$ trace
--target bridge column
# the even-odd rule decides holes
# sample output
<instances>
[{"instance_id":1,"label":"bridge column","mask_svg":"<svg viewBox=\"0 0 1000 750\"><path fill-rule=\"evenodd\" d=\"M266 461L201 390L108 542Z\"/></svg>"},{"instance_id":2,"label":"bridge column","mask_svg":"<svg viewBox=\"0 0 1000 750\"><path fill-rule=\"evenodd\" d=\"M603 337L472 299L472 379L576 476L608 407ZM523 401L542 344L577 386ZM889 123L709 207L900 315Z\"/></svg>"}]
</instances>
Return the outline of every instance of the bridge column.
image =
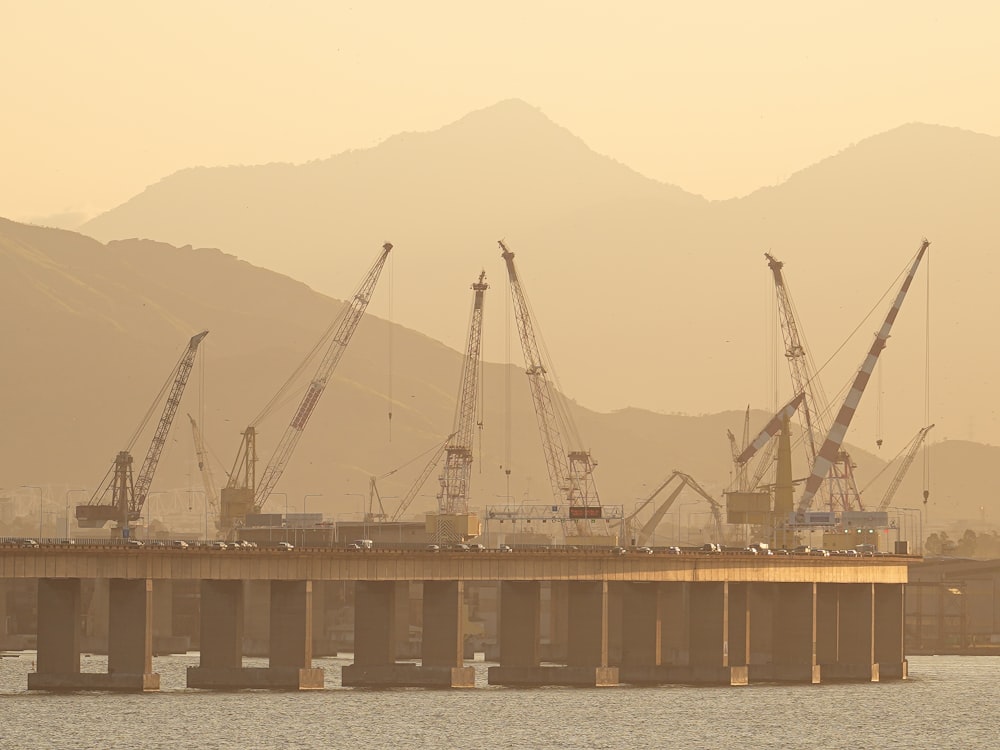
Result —
<instances>
[{"instance_id":1,"label":"bridge column","mask_svg":"<svg viewBox=\"0 0 1000 750\"><path fill-rule=\"evenodd\" d=\"M817 663L821 665L834 664L839 661L840 584L823 583L817 585L816 616L817 620L816 631L816 655Z\"/></svg>"},{"instance_id":2,"label":"bridge column","mask_svg":"<svg viewBox=\"0 0 1000 750\"><path fill-rule=\"evenodd\" d=\"M618 684L618 668L608 666L608 582L572 582L568 583L567 620L567 666L540 667L540 583L535 581L505 581L501 583L500 616L500 666L489 668L489 683L507 685L546 685L601 686Z\"/></svg>"},{"instance_id":3,"label":"bridge column","mask_svg":"<svg viewBox=\"0 0 1000 750\"><path fill-rule=\"evenodd\" d=\"M908 664L905 658L904 643L904 625L905 619L904 584L875 584L874 601L875 612L874 649L874 657L878 667L879 680L894 679L906 679L908 675Z\"/></svg>"},{"instance_id":4,"label":"bridge column","mask_svg":"<svg viewBox=\"0 0 1000 750\"><path fill-rule=\"evenodd\" d=\"M687 582L666 582L661 584L661 594L664 599L661 626L661 664L672 666L688 666L690 657L689 626L690 588Z\"/></svg>"},{"instance_id":5,"label":"bridge column","mask_svg":"<svg viewBox=\"0 0 1000 750\"><path fill-rule=\"evenodd\" d=\"M873 584L838 584L839 609L838 626L838 659L834 664L823 664L823 675L826 680L852 680L877 682L879 678L879 669L874 657L875 608Z\"/></svg>"},{"instance_id":6,"label":"bridge column","mask_svg":"<svg viewBox=\"0 0 1000 750\"><path fill-rule=\"evenodd\" d=\"M396 612L399 599L398 588L396 581L356 581L354 597L354 663L342 669L342 685L348 687L393 686L402 676L399 670L413 668L412 664L396 664L398 633L396 623L398 616L407 617L406 613Z\"/></svg>"},{"instance_id":7,"label":"bridge column","mask_svg":"<svg viewBox=\"0 0 1000 750\"><path fill-rule=\"evenodd\" d=\"M81 592L80 579L43 579L37 581L38 594L37 617L37 651L36 672L28 674L28 690L73 689L72 682L80 673L80 636Z\"/></svg>"},{"instance_id":8,"label":"bridge column","mask_svg":"<svg viewBox=\"0 0 1000 750\"><path fill-rule=\"evenodd\" d=\"M311 581L271 581L269 587L269 667L246 667L242 665L245 611L244 581L238 580L202 580L201 585L201 653L199 666L187 668L187 686L194 688L229 690L241 688L295 690L323 688L323 671L311 667Z\"/></svg>"},{"instance_id":9,"label":"bridge column","mask_svg":"<svg viewBox=\"0 0 1000 750\"><path fill-rule=\"evenodd\" d=\"M746 664L732 665L730 659L730 617L729 582L698 582L690 584L689 626L690 636L690 657L686 675L678 675L683 682L742 685L747 685L748 673ZM735 616L745 619L745 609L740 609ZM739 635L745 639L745 630L740 630ZM746 607L746 597L740 600Z\"/></svg>"},{"instance_id":10,"label":"bridge column","mask_svg":"<svg viewBox=\"0 0 1000 750\"><path fill-rule=\"evenodd\" d=\"M488 671L488 683L496 685L519 685L546 684L535 681L540 668L541 597L539 581L501 581L500 585L498 638L500 655L498 667L490 667Z\"/></svg>"},{"instance_id":11,"label":"bridge column","mask_svg":"<svg viewBox=\"0 0 1000 750\"><path fill-rule=\"evenodd\" d=\"M152 600L153 582L149 579L111 579L109 583L108 616L108 673L80 673L81 588L79 579L39 579L38 653L38 672L29 675L27 688L41 690L96 690L151 691L159 689L159 675L152 672Z\"/></svg>"},{"instance_id":12,"label":"bridge column","mask_svg":"<svg viewBox=\"0 0 1000 750\"><path fill-rule=\"evenodd\" d=\"M268 676L272 686L297 689L322 689L324 685L324 670L312 667L312 627L313 623L312 602L313 581L291 581L277 580L271 582L270 605L270 627Z\"/></svg>"},{"instance_id":13,"label":"bridge column","mask_svg":"<svg viewBox=\"0 0 1000 750\"><path fill-rule=\"evenodd\" d=\"M610 584L606 581L571 581L569 587L567 667L552 668L558 674L552 675L558 681L547 684L594 686L610 686L619 684L618 667L609 667L609 605L611 597L609 590Z\"/></svg>"},{"instance_id":14,"label":"bridge column","mask_svg":"<svg viewBox=\"0 0 1000 750\"><path fill-rule=\"evenodd\" d=\"M548 599L547 603L548 617L548 644L542 643L541 650L542 657L546 662L565 664L567 659L567 653L569 638L569 584L565 581L543 582L542 586L548 588ZM543 611L545 608L544 594L543 590Z\"/></svg>"},{"instance_id":15,"label":"bridge column","mask_svg":"<svg viewBox=\"0 0 1000 750\"><path fill-rule=\"evenodd\" d=\"M212 689L229 689L242 686L237 683L242 678L242 662L244 593L243 582L238 580L202 580L200 587L200 663L198 667L187 667L187 687Z\"/></svg>"},{"instance_id":16,"label":"bridge column","mask_svg":"<svg viewBox=\"0 0 1000 750\"><path fill-rule=\"evenodd\" d=\"M625 597L625 582L611 581L608 585L608 614L607 618L608 666L620 667L623 659L624 641Z\"/></svg>"},{"instance_id":17,"label":"bridge column","mask_svg":"<svg viewBox=\"0 0 1000 750\"><path fill-rule=\"evenodd\" d=\"M149 579L111 579L109 593L109 619L108 668L109 688L146 691L159 689L159 674L152 672L153 594L153 581Z\"/></svg>"},{"instance_id":18,"label":"bridge column","mask_svg":"<svg viewBox=\"0 0 1000 750\"><path fill-rule=\"evenodd\" d=\"M8 591L9 587L5 579L0 579L0 649L6 649L6 645L5 640L10 631L8 624Z\"/></svg>"},{"instance_id":19,"label":"bridge column","mask_svg":"<svg viewBox=\"0 0 1000 750\"><path fill-rule=\"evenodd\" d=\"M654 583L627 582L623 586L621 620L621 650L620 682L639 684L656 684L667 680L671 667L663 667L663 626L666 600L665 585Z\"/></svg>"},{"instance_id":20,"label":"bridge column","mask_svg":"<svg viewBox=\"0 0 1000 750\"><path fill-rule=\"evenodd\" d=\"M821 669L816 659L817 599L815 583L775 583L772 640L772 657L770 665L752 669L754 678L769 681L820 683Z\"/></svg>"},{"instance_id":21,"label":"bridge column","mask_svg":"<svg viewBox=\"0 0 1000 750\"><path fill-rule=\"evenodd\" d=\"M751 682L764 678L758 667L765 665L769 668L773 661L774 641L774 618L778 584L753 582L748 585L749 635L749 678Z\"/></svg>"}]
</instances>

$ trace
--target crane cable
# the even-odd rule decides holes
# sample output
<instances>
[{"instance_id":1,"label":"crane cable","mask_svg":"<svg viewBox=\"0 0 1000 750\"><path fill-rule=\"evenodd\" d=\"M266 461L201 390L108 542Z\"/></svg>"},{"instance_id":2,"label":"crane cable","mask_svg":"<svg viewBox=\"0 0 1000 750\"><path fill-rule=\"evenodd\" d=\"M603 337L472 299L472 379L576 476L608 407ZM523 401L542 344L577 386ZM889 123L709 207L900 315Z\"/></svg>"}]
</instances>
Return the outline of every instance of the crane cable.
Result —
<instances>
[{"instance_id":1,"label":"crane cable","mask_svg":"<svg viewBox=\"0 0 1000 750\"><path fill-rule=\"evenodd\" d=\"M930 357L930 308L931 288L930 284L931 268L931 254L928 252L926 267L925 322L925 361L924 365L925 373L924 424L930 424L930 388L931 380ZM925 511L925 516L929 497L930 467L929 444L925 441L922 449L923 477L922 498Z\"/></svg>"},{"instance_id":2,"label":"crane cable","mask_svg":"<svg viewBox=\"0 0 1000 750\"><path fill-rule=\"evenodd\" d=\"M393 368L393 310L394 288L394 256L389 256L388 281L388 383L387 392L388 442L392 442Z\"/></svg>"},{"instance_id":3,"label":"crane cable","mask_svg":"<svg viewBox=\"0 0 1000 750\"><path fill-rule=\"evenodd\" d=\"M505 397L505 413L504 434L505 446L503 469L505 473L505 500L508 505L511 499L510 488L512 433L511 400L511 319L512 315L511 306L511 285L509 274L505 274L505 381L504 385Z\"/></svg>"}]
</instances>

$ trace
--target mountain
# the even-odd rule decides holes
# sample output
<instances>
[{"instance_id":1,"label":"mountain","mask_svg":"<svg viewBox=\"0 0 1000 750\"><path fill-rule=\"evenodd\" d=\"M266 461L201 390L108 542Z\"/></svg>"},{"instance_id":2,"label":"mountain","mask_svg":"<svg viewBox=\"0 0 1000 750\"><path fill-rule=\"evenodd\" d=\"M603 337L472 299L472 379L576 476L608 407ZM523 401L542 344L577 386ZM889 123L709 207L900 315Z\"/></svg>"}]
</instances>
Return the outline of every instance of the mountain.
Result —
<instances>
[{"instance_id":1,"label":"mountain","mask_svg":"<svg viewBox=\"0 0 1000 750\"><path fill-rule=\"evenodd\" d=\"M902 310L878 375L882 397L868 389L850 437L872 447L879 436L890 450L904 445L925 421L937 422L937 437L1000 443L1000 416L989 405L998 365L990 346L992 321L1000 311L996 289L1000 270L995 238L1000 236L1000 139L951 128L912 123L866 139L773 185L736 200L711 202L651 179L592 151L571 133L522 101L505 101L432 132L399 134L375 147L308 163L189 169L165 178L126 203L90 221L82 230L104 241L145 236L179 245L211 246L304 281L324 294L344 295L343 275L360 263L358 255L388 239L396 244L392 303L372 311L461 349L463 315L437 301L452 298L484 268L493 286L484 350L487 359L504 362L511 323L498 314L506 283L495 240L507 239L551 355L547 363L566 391L588 407L610 412L632 406L665 413L712 414L748 402L764 409L773 397L773 363L782 359L775 346L772 280L762 253L769 251L782 260L804 337L835 409L883 318L904 270L924 235L933 245ZM788 376L780 374L781 392L789 392Z\"/></svg>"}]
</instances>

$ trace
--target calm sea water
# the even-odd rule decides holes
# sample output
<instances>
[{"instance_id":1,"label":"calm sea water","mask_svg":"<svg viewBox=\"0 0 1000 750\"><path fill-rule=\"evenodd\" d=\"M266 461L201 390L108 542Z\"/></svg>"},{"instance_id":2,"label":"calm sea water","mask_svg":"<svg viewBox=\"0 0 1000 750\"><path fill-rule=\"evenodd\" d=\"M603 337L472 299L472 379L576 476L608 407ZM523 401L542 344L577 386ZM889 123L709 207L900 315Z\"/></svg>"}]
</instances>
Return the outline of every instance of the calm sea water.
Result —
<instances>
[{"instance_id":1,"label":"calm sea water","mask_svg":"<svg viewBox=\"0 0 1000 750\"><path fill-rule=\"evenodd\" d=\"M185 689L185 667L198 663L197 653L156 658L153 668L161 674L161 692L147 695L84 694L58 695L26 693L26 679L35 655L28 653L0 660L0 748L194 748L203 749L304 748L676 748L721 750L728 747L783 748L904 748L908 750L955 748L999 748L1000 657L912 657L910 681L893 683L807 686L759 685L744 687L650 687L514 689L486 686L486 664L476 663L478 689L458 691L344 689L337 686L311 693L275 693L256 691L217 693ZM339 686L340 670L350 659L316 659L327 671L327 685ZM104 657L83 656L83 671L103 671Z\"/></svg>"}]
</instances>

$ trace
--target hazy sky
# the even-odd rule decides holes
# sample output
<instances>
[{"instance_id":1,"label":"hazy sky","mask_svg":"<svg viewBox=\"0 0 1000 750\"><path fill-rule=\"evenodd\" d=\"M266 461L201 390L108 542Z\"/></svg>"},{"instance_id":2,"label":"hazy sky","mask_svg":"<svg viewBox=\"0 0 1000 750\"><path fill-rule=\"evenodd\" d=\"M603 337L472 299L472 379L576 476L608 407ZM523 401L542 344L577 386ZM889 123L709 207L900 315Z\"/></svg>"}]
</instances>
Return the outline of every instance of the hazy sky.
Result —
<instances>
[{"instance_id":1,"label":"hazy sky","mask_svg":"<svg viewBox=\"0 0 1000 750\"><path fill-rule=\"evenodd\" d=\"M1000 56L996 49L1000 4L989 2L615 2L316 2L95 0L91 2L0 0L0 87L4 113L0 143L0 217L68 225L121 203L162 177L186 166L308 161L376 143L402 130L433 130L469 112L507 98L523 98L592 146L645 174L712 198L733 197L774 182L863 138L909 121L936 122L1000 136Z\"/></svg>"}]
</instances>

